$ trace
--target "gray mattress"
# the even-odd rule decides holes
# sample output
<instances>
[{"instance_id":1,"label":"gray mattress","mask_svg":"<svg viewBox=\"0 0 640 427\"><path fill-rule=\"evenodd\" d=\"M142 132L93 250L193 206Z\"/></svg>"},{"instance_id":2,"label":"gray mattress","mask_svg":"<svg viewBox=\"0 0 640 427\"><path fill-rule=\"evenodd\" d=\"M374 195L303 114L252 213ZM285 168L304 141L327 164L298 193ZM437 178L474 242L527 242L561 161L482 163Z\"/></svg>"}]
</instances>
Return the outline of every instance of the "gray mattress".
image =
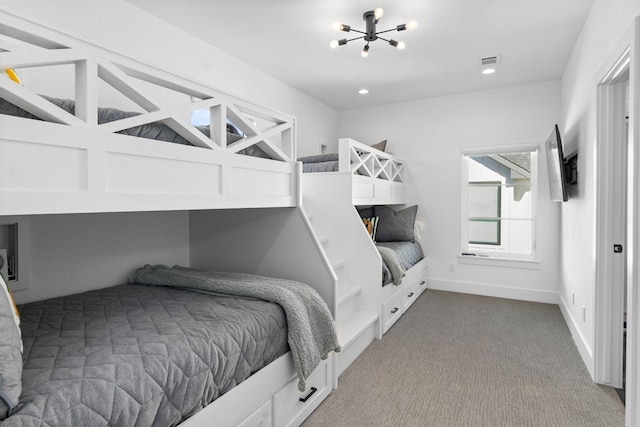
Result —
<instances>
[{"instance_id":1,"label":"gray mattress","mask_svg":"<svg viewBox=\"0 0 640 427\"><path fill-rule=\"evenodd\" d=\"M176 425L288 351L286 319L283 310L276 304L259 300L217 296L171 288L140 285L120 285L114 287L28 304L21 307L22 330L24 345L23 390L20 401L23 406L13 415L2 422L2 426L165 426Z\"/></svg>"},{"instance_id":2,"label":"gray mattress","mask_svg":"<svg viewBox=\"0 0 640 427\"><path fill-rule=\"evenodd\" d=\"M339 171L339 161L325 161L327 162L309 163L303 163L303 173L327 172L334 172Z\"/></svg>"},{"instance_id":3,"label":"gray mattress","mask_svg":"<svg viewBox=\"0 0 640 427\"><path fill-rule=\"evenodd\" d=\"M377 242L377 246L384 246L394 250L405 270L409 269L424 257L423 251L421 246L418 242L412 241L398 241L394 242ZM383 281L382 285L384 286L392 282L391 272L383 260Z\"/></svg>"},{"instance_id":4,"label":"gray mattress","mask_svg":"<svg viewBox=\"0 0 640 427\"><path fill-rule=\"evenodd\" d=\"M339 170L338 153L329 153L327 154L315 155L303 157L298 158L298 161L303 161L303 173L326 172L333 172Z\"/></svg>"}]
</instances>

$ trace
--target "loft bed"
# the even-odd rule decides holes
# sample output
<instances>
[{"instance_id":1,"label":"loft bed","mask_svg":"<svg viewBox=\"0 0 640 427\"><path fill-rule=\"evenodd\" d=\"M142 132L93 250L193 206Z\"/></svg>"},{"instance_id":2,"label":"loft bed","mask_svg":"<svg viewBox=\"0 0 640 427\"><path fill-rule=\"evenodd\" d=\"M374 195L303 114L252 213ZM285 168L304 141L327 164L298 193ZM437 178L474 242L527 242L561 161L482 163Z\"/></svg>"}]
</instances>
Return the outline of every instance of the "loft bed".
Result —
<instances>
[{"instance_id":1,"label":"loft bed","mask_svg":"<svg viewBox=\"0 0 640 427\"><path fill-rule=\"evenodd\" d=\"M194 215L222 211L228 214L278 207L273 220L280 228L271 242L268 263L263 253L251 253L244 269L259 272L274 265L288 276L304 276L321 297L330 316L335 315L333 306L335 281L305 219L299 214L294 118L53 31L0 10L0 201L0 218L28 218L33 215L182 210ZM301 370L290 341L282 342L284 314L278 306L235 293L220 298L187 290L146 289L144 285L122 285L23 305L25 387L15 396L1 389L0 416L3 425L40 425L40 415L49 424L180 425L192 427L215 425L299 424L335 387L333 353ZM259 358L234 369L216 351L246 338L251 331L260 344L248 350ZM49 93L41 77L57 67L72 71L68 94ZM306 274L282 262L303 253L312 273ZM239 231L196 231L198 239L241 235L246 228ZM221 368L224 379L215 383L202 365L205 359ZM190 247L190 255L205 265L212 257L211 252ZM197 323L223 316L231 319L229 326ZM191 113L205 110L206 124L193 124ZM132 352L140 363L125 364L118 354ZM90 344L100 347L110 341L106 355L80 345ZM66 412L48 406L55 400L70 410ZM54 352L65 356L66 362L57 366ZM85 368L76 363L90 360L99 364ZM267 319L272 323L280 328L263 328ZM144 336L149 339L145 348L137 339ZM242 281L233 280L230 287L240 287ZM154 375L161 371L169 375L163 379ZM301 247L292 248L293 235ZM141 405L141 397L149 398L147 406ZM3 333L2 349L10 334ZM105 324L105 314L116 323ZM231 347L231 359L240 357ZM118 99L114 106L103 99ZM239 336L225 335L232 328ZM287 322L284 331L296 326ZM287 236L285 244L275 239ZM28 399L19 400L22 391Z\"/></svg>"},{"instance_id":2,"label":"loft bed","mask_svg":"<svg viewBox=\"0 0 640 427\"><path fill-rule=\"evenodd\" d=\"M46 29L3 12L0 21L0 198L12 202L0 204L0 215L221 208L237 207L296 206L295 121L293 117L255 104ZM205 118L201 127L194 124L192 117L203 112ZM43 83L53 80L55 85Z\"/></svg>"}]
</instances>

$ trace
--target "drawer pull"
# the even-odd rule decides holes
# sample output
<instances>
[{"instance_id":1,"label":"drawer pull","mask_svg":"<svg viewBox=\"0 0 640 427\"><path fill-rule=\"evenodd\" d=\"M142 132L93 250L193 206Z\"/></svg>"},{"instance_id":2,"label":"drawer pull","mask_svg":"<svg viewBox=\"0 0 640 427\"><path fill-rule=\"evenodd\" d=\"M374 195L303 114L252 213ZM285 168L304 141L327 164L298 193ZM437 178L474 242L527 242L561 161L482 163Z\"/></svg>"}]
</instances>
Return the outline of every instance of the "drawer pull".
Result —
<instances>
[{"instance_id":1,"label":"drawer pull","mask_svg":"<svg viewBox=\"0 0 640 427\"><path fill-rule=\"evenodd\" d=\"M419 282L420 286L423 286L427 283L425 282L427 281L423 280Z\"/></svg>"},{"instance_id":2,"label":"drawer pull","mask_svg":"<svg viewBox=\"0 0 640 427\"><path fill-rule=\"evenodd\" d=\"M400 308L396 307L392 310L391 309L391 314L395 314L399 309Z\"/></svg>"},{"instance_id":3,"label":"drawer pull","mask_svg":"<svg viewBox=\"0 0 640 427\"><path fill-rule=\"evenodd\" d=\"M414 296L414 293L412 292L409 294L408 295L409 298Z\"/></svg>"},{"instance_id":4,"label":"drawer pull","mask_svg":"<svg viewBox=\"0 0 640 427\"><path fill-rule=\"evenodd\" d=\"M299 401L304 403L310 398L311 398L314 393L318 391L318 389L314 387L311 387L309 394L303 398L299 398Z\"/></svg>"}]
</instances>

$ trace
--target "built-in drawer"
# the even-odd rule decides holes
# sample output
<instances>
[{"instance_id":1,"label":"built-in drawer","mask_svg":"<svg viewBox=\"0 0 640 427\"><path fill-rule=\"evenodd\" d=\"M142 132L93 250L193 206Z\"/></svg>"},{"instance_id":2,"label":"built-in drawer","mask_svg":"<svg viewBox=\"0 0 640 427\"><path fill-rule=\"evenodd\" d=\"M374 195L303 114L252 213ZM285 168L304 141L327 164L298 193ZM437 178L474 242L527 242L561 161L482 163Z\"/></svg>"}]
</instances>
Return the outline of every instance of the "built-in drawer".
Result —
<instances>
[{"instance_id":1,"label":"built-in drawer","mask_svg":"<svg viewBox=\"0 0 640 427\"><path fill-rule=\"evenodd\" d=\"M427 289L426 278L422 277L418 279L418 282L416 286L415 287L417 296L419 296Z\"/></svg>"},{"instance_id":2,"label":"built-in drawer","mask_svg":"<svg viewBox=\"0 0 640 427\"><path fill-rule=\"evenodd\" d=\"M413 283L411 284L407 284L403 286L402 292L403 300L403 311L405 311L414 303L418 296L418 292L416 289L417 284Z\"/></svg>"},{"instance_id":3,"label":"built-in drawer","mask_svg":"<svg viewBox=\"0 0 640 427\"><path fill-rule=\"evenodd\" d=\"M331 392L329 373L330 375L328 360L322 361L306 382L307 386L307 390L303 392L298 391L298 377L295 378L274 395L273 405L275 426L298 426L322 401Z\"/></svg>"},{"instance_id":4,"label":"built-in drawer","mask_svg":"<svg viewBox=\"0 0 640 427\"><path fill-rule=\"evenodd\" d=\"M392 298L382 305L382 313L383 329L383 333L386 333L389 328L399 319L402 314L403 310L403 291L396 293Z\"/></svg>"},{"instance_id":5,"label":"built-in drawer","mask_svg":"<svg viewBox=\"0 0 640 427\"><path fill-rule=\"evenodd\" d=\"M266 401L256 410L253 413L236 425L236 427L272 427L273 425L272 420L273 416L272 411L272 405L271 398Z\"/></svg>"}]
</instances>

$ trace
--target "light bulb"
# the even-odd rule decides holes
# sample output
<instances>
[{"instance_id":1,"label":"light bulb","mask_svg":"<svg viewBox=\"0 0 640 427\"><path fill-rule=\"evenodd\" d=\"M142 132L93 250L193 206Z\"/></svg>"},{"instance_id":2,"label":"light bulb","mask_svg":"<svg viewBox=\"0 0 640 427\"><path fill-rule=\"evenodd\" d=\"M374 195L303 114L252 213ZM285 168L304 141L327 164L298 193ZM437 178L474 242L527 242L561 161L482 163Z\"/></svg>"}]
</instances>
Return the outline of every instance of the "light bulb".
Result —
<instances>
[{"instance_id":1,"label":"light bulb","mask_svg":"<svg viewBox=\"0 0 640 427\"><path fill-rule=\"evenodd\" d=\"M361 53L361 55L364 59L365 58L368 56L369 52L369 44L365 45Z\"/></svg>"},{"instance_id":2,"label":"light bulb","mask_svg":"<svg viewBox=\"0 0 640 427\"><path fill-rule=\"evenodd\" d=\"M368 89L363 89L365 88L361 89L358 92L359 94L364 95L369 93Z\"/></svg>"},{"instance_id":3,"label":"light bulb","mask_svg":"<svg viewBox=\"0 0 640 427\"><path fill-rule=\"evenodd\" d=\"M487 75L492 74L496 72L496 69L494 68L486 68L482 70L482 74L483 74Z\"/></svg>"},{"instance_id":4,"label":"light bulb","mask_svg":"<svg viewBox=\"0 0 640 427\"><path fill-rule=\"evenodd\" d=\"M339 42L336 40L332 40L330 43L330 48L334 49L338 47L339 46Z\"/></svg>"},{"instance_id":5,"label":"light bulb","mask_svg":"<svg viewBox=\"0 0 640 427\"><path fill-rule=\"evenodd\" d=\"M333 30L336 31L341 31L342 24L339 22L334 22L332 26Z\"/></svg>"},{"instance_id":6,"label":"light bulb","mask_svg":"<svg viewBox=\"0 0 640 427\"><path fill-rule=\"evenodd\" d=\"M404 50L406 46L405 42L401 41L399 42L398 43L397 48L400 50Z\"/></svg>"},{"instance_id":7,"label":"light bulb","mask_svg":"<svg viewBox=\"0 0 640 427\"><path fill-rule=\"evenodd\" d=\"M376 20L379 20L384 14L384 10L381 8L376 8L374 12L374 16Z\"/></svg>"},{"instance_id":8,"label":"light bulb","mask_svg":"<svg viewBox=\"0 0 640 427\"><path fill-rule=\"evenodd\" d=\"M418 25L416 20L410 20L406 25L407 30L412 30L416 28L417 26Z\"/></svg>"}]
</instances>

